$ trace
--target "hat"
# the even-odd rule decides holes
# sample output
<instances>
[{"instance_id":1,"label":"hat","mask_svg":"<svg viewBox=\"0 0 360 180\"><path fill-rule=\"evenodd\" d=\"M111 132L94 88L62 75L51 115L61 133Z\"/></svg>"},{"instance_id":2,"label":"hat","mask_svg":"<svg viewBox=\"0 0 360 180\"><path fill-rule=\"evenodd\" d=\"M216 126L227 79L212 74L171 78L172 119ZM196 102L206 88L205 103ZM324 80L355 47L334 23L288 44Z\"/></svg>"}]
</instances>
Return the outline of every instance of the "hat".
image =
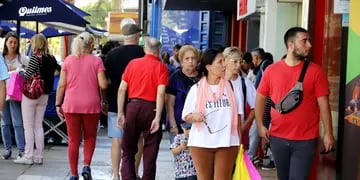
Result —
<instances>
[{"instance_id":1,"label":"hat","mask_svg":"<svg viewBox=\"0 0 360 180\"><path fill-rule=\"evenodd\" d=\"M122 27L121 31L122 30L123 35L130 35L138 33L142 31L141 27L140 29L136 24L126 24Z\"/></svg>"},{"instance_id":2,"label":"hat","mask_svg":"<svg viewBox=\"0 0 360 180\"><path fill-rule=\"evenodd\" d=\"M192 123L182 123L181 126L186 129L190 129L192 125Z\"/></svg>"}]
</instances>

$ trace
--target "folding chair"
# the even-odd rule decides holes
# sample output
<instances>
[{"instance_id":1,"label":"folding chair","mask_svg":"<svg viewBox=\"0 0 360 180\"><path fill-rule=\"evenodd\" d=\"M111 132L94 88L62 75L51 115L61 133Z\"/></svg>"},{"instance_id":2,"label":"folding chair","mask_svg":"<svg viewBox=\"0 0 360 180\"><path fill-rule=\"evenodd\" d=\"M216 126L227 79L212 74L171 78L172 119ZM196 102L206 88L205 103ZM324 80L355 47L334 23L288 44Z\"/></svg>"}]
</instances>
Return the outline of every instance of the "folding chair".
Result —
<instances>
[{"instance_id":1,"label":"folding chair","mask_svg":"<svg viewBox=\"0 0 360 180\"><path fill-rule=\"evenodd\" d=\"M65 126L65 120L60 119L57 114L56 109L55 103L56 99L56 89L58 82L59 77L57 76L56 75L54 82L53 90L49 96L48 102L44 117L44 124L49 128L48 130L44 132L44 136L50 135L51 132L53 132L62 138L62 140L66 143L68 143L68 137L65 131L67 127L63 128ZM63 132L62 128L63 129L65 130Z\"/></svg>"}]
</instances>

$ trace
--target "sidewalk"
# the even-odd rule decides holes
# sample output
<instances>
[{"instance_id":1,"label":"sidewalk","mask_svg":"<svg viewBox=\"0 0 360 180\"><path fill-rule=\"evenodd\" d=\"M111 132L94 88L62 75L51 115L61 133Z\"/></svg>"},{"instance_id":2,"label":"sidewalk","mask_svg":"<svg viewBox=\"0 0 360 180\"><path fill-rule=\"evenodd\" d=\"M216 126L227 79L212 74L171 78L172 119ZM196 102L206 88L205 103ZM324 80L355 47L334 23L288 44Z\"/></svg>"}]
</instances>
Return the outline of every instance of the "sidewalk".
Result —
<instances>
[{"instance_id":1,"label":"sidewalk","mask_svg":"<svg viewBox=\"0 0 360 180\"><path fill-rule=\"evenodd\" d=\"M67 161L67 146L46 146L44 164L42 165L24 165L16 164L8 160L0 160L0 179L3 180L67 180L69 175L69 167ZM110 155L111 139L107 138L104 129L101 129L97 140L97 144L91 167L94 180L111 180L111 168ZM160 150L157 161L157 180L169 180L174 179L173 174L172 157L169 147L168 140L164 138L160 146ZM261 171L264 180L276 180L276 171ZM79 161L79 172L81 172L82 165L82 161ZM13 158L17 155L17 151L13 151ZM0 151L2 154L3 150L1 145ZM79 159L83 159L81 155Z\"/></svg>"}]
</instances>

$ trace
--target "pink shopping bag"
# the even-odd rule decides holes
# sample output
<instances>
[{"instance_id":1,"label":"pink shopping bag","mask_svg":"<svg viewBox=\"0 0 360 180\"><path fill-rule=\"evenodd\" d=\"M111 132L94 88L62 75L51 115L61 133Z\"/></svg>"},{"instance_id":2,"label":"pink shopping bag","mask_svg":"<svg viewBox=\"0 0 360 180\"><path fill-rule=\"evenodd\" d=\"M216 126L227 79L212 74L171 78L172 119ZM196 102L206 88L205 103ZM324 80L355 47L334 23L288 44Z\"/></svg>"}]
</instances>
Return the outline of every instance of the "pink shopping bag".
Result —
<instances>
[{"instance_id":1,"label":"pink shopping bag","mask_svg":"<svg viewBox=\"0 0 360 180\"><path fill-rule=\"evenodd\" d=\"M10 79L7 88L7 94L12 100L21 101L22 97L22 93L24 81L23 77L17 72L15 72L10 75Z\"/></svg>"},{"instance_id":2,"label":"pink shopping bag","mask_svg":"<svg viewBox=\"0 0 360 180\"><path fill-rule=\"evenodd\" d=\"M251 180L261 180L261 177L257 169L255 168L247 154L248 153L244 153L243 157L245 162L245 164L246 166Z\"/></svg>"}]
</instances>

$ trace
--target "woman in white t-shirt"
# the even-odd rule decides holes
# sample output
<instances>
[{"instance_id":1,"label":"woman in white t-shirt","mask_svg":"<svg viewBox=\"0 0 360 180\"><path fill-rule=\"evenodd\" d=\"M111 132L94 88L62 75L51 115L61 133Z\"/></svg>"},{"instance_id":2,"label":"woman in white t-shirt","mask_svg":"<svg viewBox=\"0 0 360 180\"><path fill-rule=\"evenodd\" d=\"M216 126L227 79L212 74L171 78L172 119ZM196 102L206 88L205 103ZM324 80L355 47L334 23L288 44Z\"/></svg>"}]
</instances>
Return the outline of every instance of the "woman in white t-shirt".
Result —
<instances>
[{"instance_id":1,"label":"woman in white t-shirt","mask_svg":"<svg viewBox=\"0 0 360 180\"><path fill-rule=\"evenodd\" d=\"M2 158L7 160L11 159L12 155L12 144L11 126L13 126L17 147L19 151L17 158L21 158L24 154L25 142L23 123L21 109L21 101L11 99L7 96L3 111L3 116L1 124L2 138L4 146L4 151L2 155ZM4 47L2 55L4 57L8 70L9 76L13 73L18 73L24 70L28 63L28 59L24 56L20 55L19 48L19 37L13 32L9 32L5 37ZM6 82L7 86L9 83L9 78Z\"/></svg>"},{"instance_id":2,"label":"woman in white t-shirt","mask_svg":"<svg viewBox=\"0 0 360 180\"><path fill-rule=\"evenodd\" d=\"M183 120L189 123L193 123L189 137L188 145L190 148L190 154L193 159L198 178L199 180L220 179L231 179L232 175L232 171L237 155L240 142L241 132L241 115L244 114L243 109L243 98L238 89L233 89L229 81L224 79L225 71L225 60L221 51L214 49L208 49L203 54L201 60L201 66L205 76L196 84L192 86L186 98L182 115Z\"/></svg>"}]
</instances>

